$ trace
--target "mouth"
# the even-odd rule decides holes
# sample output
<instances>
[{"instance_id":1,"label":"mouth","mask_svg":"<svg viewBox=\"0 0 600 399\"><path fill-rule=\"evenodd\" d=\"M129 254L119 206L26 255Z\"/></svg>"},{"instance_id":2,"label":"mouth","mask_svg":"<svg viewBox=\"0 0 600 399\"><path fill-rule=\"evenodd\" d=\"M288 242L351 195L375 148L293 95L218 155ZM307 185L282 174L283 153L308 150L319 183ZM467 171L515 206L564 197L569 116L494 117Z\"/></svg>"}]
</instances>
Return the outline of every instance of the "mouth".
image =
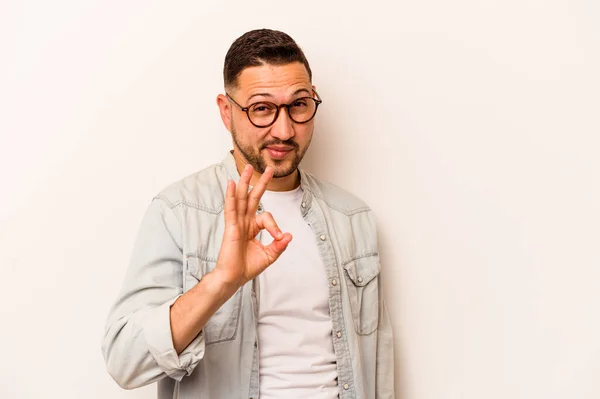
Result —
<instances>
[{"instance_id":1,"label":"mouth","mask_svg":"<svg viewBox=\"0 0 600 399\"><path fill-rule=\"evenodd\" d=\"M294 150L294 147L287 146L283 146L274 145L265 147L266 152L267 151L271 158L278 160L282 160L283 159L290 153Z\"/></svg>"}]
</instances>

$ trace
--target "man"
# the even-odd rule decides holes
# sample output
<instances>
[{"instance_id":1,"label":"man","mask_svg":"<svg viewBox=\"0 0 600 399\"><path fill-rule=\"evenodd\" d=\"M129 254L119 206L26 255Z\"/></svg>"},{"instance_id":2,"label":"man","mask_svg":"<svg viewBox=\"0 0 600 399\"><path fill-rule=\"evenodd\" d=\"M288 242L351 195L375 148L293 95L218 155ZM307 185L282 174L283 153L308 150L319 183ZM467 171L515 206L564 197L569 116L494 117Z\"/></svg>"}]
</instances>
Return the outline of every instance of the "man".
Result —
<instances>
[{"instance_id":1,"label":"man","mask_svg":"<svg viewBox=\"0 0 600 399\"><path fill-rule=\"evenodd\" d=\"M381 296L380 273L374 218L368 206L352 195L297 168L310 144L320 99L316 91L308 61L293 39L284 33L266 29L247 32L233 43L225 58L224 73L225 93L216 97L220 115L233 140L233 151L221 162L169 186L152 201L143 220L121 294L109 315L102 349L110 374L123 388L133 388L158 381L158 399L169 398L393 398L393 344L389 319Z\"/></svg>"}]
</instances>

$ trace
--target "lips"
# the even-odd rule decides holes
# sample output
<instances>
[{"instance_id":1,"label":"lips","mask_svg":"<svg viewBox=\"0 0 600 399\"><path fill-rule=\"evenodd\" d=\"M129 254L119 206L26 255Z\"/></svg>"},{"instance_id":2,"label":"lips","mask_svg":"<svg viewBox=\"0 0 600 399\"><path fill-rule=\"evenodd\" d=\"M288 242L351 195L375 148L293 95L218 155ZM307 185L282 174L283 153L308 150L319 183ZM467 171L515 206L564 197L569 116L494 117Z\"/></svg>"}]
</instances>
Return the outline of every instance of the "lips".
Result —
<instances>
[{"instance_id":1,"label":"lips","mask_svg":"<svg viewBox=\"0 0 600 399\"><path fill-rule=\"evenodd\" d=\"M283 159L294 149L293 147L283 146L266 146L265 149L273 159L279 159L277 160Z\"/></svg>"}]
</instances>

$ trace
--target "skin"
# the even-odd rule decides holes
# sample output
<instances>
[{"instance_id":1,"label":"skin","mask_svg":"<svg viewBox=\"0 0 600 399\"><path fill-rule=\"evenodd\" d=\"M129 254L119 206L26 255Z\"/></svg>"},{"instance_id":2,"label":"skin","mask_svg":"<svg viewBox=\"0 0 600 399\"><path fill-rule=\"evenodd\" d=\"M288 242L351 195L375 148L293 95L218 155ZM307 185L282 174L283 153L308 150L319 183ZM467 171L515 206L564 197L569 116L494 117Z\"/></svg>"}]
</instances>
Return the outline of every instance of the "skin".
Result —
<instances>
[{"instance_id":1,"label":"skin","mask_svg":"<svg viewBox=\"0 0 600 399\"><path fill-rule=\"evenodd\" d=\"M269 212L257 214L259 201L266 190L285 191L295 189L300 183L297 167L309 146L314 128L314 119L305 124L294 123L283 108L280 112L277 121L269 128L258 128L252 125L245 113L221 93L216 99L224 125L231 132L234 149L233 153L240 176L237 187L233 181L228 182L224 207L225 229L215 269L204 276L197 285L176 300L170 310L170 323L174 347L179 355L200 332L213 314L243 285L255 278L278 259L292 239L291 234L282 232ZM247 68L238 76L237 88L231 88L227 91L238 103L244 106L260 101L270 101L277 104L290 103L296 98L312 95L313 87L305 67L299 62L280 66L266 65ZM271 244L264 246L255 237L263 228L274 238Z\"/></svg>"}]
</instances>

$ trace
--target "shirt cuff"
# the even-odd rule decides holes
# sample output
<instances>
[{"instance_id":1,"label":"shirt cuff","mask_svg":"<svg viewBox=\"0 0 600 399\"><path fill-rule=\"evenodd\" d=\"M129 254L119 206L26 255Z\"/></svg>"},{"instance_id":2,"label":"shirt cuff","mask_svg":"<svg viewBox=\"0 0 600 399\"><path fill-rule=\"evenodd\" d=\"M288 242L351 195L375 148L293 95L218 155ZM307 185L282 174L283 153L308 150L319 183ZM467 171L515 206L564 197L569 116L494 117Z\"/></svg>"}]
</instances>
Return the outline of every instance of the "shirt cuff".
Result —
<instances>
[{"instance_id":1,"label":"shirt cuff","mask_svg":"<svg viewBox=\"0 0 600 399\"><path fill-rule=\"evenodd\" d=\"M172 335L170 324L170 308L175 301L179 298L180 295L155 309L145 317L142 328L143 332L149 351L161 369L170 377L180 382L184 376L191 374L204 355L205 351L205 343L203 330L178 356L173 344Z\"/></svg>"}]
</instances>

